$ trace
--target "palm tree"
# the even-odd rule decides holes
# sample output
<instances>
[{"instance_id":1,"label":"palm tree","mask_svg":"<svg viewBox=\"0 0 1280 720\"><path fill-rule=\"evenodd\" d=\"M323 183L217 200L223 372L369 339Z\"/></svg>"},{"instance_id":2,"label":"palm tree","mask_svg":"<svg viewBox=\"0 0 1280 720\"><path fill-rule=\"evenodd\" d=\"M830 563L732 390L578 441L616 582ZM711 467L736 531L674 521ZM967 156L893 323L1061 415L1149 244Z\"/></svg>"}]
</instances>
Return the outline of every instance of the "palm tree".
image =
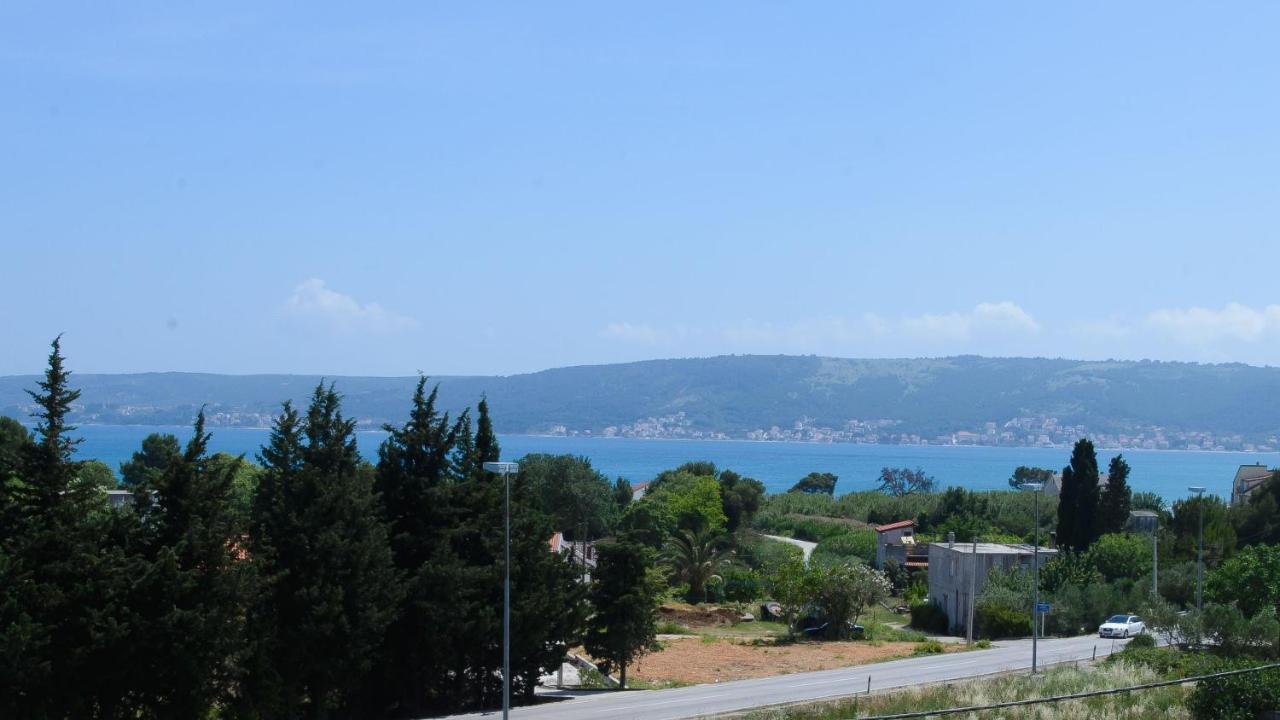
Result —
<instances>
[{"instance_id":1,"label":"palm tree","mask_svg":"<svg viewBox=\"0 0 1280 720\"><path fill-rule=\"evenodd\" d=\"M717 572L728 563L733 553L725 548L722 536L712 531L703 529L698 531L688 530L681 530L670 538L665 547L664 560L678 579L689 583L689 598L698 598L706 602L706 584L713 579L721 579Z\"/></svg>"}]
</instances>

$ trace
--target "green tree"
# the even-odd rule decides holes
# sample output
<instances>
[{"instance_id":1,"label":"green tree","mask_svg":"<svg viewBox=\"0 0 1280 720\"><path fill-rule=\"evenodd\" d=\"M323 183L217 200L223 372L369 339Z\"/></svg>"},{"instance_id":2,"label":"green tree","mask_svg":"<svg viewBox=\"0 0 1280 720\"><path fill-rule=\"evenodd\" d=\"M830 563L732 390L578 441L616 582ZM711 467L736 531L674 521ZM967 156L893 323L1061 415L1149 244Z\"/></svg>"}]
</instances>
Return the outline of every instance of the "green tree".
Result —
<instances>
[{"instance_id":1,"label":"green tree","mask_svg":"<svg viewBox=\"0 0 1280 720\"><path fill-rule=\"evenodd\" d=\"M1152 547L1150 537L1123 533L1109 533L1101 536L1090 548L1087 554L1089 563L1095 567L1106 581L1110 582L1123 578L1134 580L1151 571L1152 557Z\"/></svg>"},{"instance_id":2,"label":"green tree","mask_svg":"<svg viewBox=\"0 0 1280 720\"><path fill-rule=\"evenodd\" d=\"M1166 502L1159 494L1151 492L1141 492L1132 494L1131 503L1131 510L1146 510L1164 514L1167 510Z\"/></svg>"},{"instance_id":3,"label":"green tree","mask_svg":"<svg viewBox=\"0 0 1280 720\"><path fill-rule=\"evenodd\" d=\"M615 490L606 477L592 466L588 458L568 455L530 454L519 460L519 470L524 484L538 501L542 511L552 518L556 528L575 540L587 540L597 538L609 533L617 521L617 506Z\"/></svg>"},{"instance_id":4,"label":"green tree","mask_svg":"<svg viewBox=\"0 0 1280 720\"><path fill-rule=\"evenodd\" d=\"M1190 560L1195 560L1198 551L1201 508L1203 512L1204 557L1207 567L1212 567L1233 553L1237 542L1235 528L1231 522L1230 509L1221 497L1206 494L1202 496L1185 498L1174 502L1166 536L1172 539L1172 548L1162 548L1162 560L1166 556Z\"/></svg>"},{"instance_id":5,"label":"green tree","mask_svg":"<svg viewBox=\"0 0 1280 720\"><path fill-rule=\"evenodd\" d=\"M1080 587L1103 582L1102 576L1087 553L1078 553L1065 549L1044 563L1040 571L1040 584L1043 591L1052 593L1065 586L1070 585Z\"/></svg>"},{"instance_id":6,"label":"green tree","mask_svg":"<svg viewBox=\"0 0 1280 720\"><path fill-rule=\"evenodd\" d=\"M883 493L893 496L899 497L911 494L928 493L935 491L937 483L933 477L925 474L921 468L912 469L906 468L893 468L885 467L880 470L879 483L879 490Z\"/></svg>"},{"instance_id":7,"label":"green tree","mask_svg":"<svg viewBox=\"0 0 1280 720\"><path fill-rule=\"evenodd\" d=\"M765 581L770 597L779 604L782 618L787 626L789 636L795 636L796 624L804 608L811 603L817 589L817 574L805 565L801 557L796 554L789 554L779 558L765 568Z\"/></svg>"},{"instance_id":8,"label":"green tree","mask_svg":"<svg viewBox=\"0 0 1280 720\"><path fill-rule=\"evenodd\" d=\"M839 477L829 472L811 472L796 483L789 491L811 494L821 493L833 496L835 487Z\"/></svg>"},{"instance_id":9,"label":"green tree","mask_svg":"<svg viewBox=\"0 0 1280 720\"><path fill-rule=\"evenodd\" d=\"M319 385L314 392L305 417L300 420L287 404L261 454L263 470L253 547L258 552L267 592L260 612L270 634L259 647L267 655L260 667L271 668L274 696L265 700L286 716L304 714L314 717L349 713L381 647L385 631L394 614L401 591L373 487L373 473L361 463L354 436L354 422L341 415L340 398L332 386Z\"/></svg>"},{"instance_id":10,"label":"green tree","mask_svg":"<svg viewBox=\"0 0 1280 720\"><path fill-rule=\"evenodd\" d=\"M80 392L71 388L59 338L53 341L44 378L37 383L39 391L28 391L38 408L35 442L16 441L20 451L17 474L22 480L6 483L7 524L0 528L0 717L90 717L119 690L111 686L119 658L110 653L120 633L112 615L113 585L118 567L118 554L103 542L108 514L101 489L81 478L81 464L72 458L78 441L69 434L75 429L66 419Z\"/></svg>"},{"instance_id":11,"label":"green tree","mask_svg":"<svg viewBox=\"0 0 1280 720\"><path fill-rule=\"evenodd\" d=\"M426 393L426 378L420 378L415 388L407 421L401 426L385 426L389 436L380 447L375 482L383 517L388 524L394 564L406 576L405 594L399 610L387 633L387 651L384 682L378 692L398 714L421 715L439 709L452 710L461 705L469 691L463 678L454 677L458 659L474 649L466 646L460 632L448 631L472 623L480 602L471 594L468 572L454 547L460 541L450 530L461 521L454 485L457 477L482 479L469 423L462 444L470 449L463 458L453 457L461 429L436 409L438 388ZM445 616L467 618L462 624L440 623ZM464 467L454 473L460 459Z\"/></svg>"},{"instance_id":12,"label":"green tree","mask_svg":"<svg viewBox=\"0 0 1280 720\"><path fill-rule=\"evenodd\" d=\"M649 571L650 553L644 546L624 540L597 544L597 562L589 595L590 602L594 611L589 623L583 647L594 657L602 660L606 673L616 666L620 672L620 686L625 688L627 666L652 648L656 641L656 620L659 603L659 583Z\"/></svg>"},{"instance_id":13,"label":"green tree","mask_svg":"<svg viewBox=\"0 0 1280 720\"><path fill-rule=\"evenodd\" d=\"M1251 493L1246 503L1232 507L1232 520L1241 543L1246 544L1260 543L1275 544L1280 543L1280 471L1274 473Z\"/></svg>"},{"instance_id":14,"label":"green tree","mask_svg":"<svg viewBox=\"0 0 1280 720\"><path fill-rule=\"evenodd\" d=\"M620 476L615 482L613 488L613 495L616 511L620 517L632 502L634 495L634 490L630 482Z\"/></svg>"},{"instance_id":15,"label":"green tree","mask_svg":"<svg viewBox=\"0 0 1280 720\"><path fill-rule=\"evenodd\" d=\"M725 527L728 532L732 533L749 522L759 509L765 494L764 484L752 478L743 477L734 471L726 469L720 472L718 479L721 498L721 507L726 519Z\"/></svg>"},{"instance_id":16,"label":"green tree","mask_svg":"<svg viewBox=\"0 0 1280 720\"><path fill-rule=\"evenodd\" d=\"M121 621L133 619L127 640L128 666L133 682L131 692L125 693L127 717L203 717L215 706L229 703L236 678L233 659L239 656L244 638L243 607L252 580L249 564L238 561L243 550L243 517L233 505L233 481L238 468L235 464L217 463L208 455L204 413L200 412L185 451L169 459L158 475L148 474L135 481L137 513L127 513L124 519L137 527L130 534L128 603Z\"/></svg>"},{"instance_id":17,"label":"green tree","mask_svg":"<svg viewBox=\"0 0 1280 720\"><path fill-rule=\"evenodd\" d=\"M1027 466L1018 466L1014 471L1008 482L1011 489L1020 490L1026 483L1047 483L1054 477L1054 471L1050 469Z\"/></svg>"},{"instance_id":18,"label":"green tree","mask_svg":"<svg viewBox=\"0 0 1280 720\"><path fill-rule=\"evenodd\" d=\"M857 622L868 607L887 598L891 591L891 584L886 574L860 563L843 563L826 566L818 566L814 571L817 577L814 586L813 602L820 610L824 619L828 624L828 635L839 638L848 637L849 624Z\"/></svg>"},{"instance_id":19,"label":"green tree","mask_svg":"<svg viewBox=\"0 0 1280 720\"><path fill-rule=\"evenodd\" d=\"M163 473L169 464L182 455L182 449L178 440L173 434L151 433L142 442L140 450L134 452L130 460L120 465L121 482L124 487L131 488L156 479Z\"/></svg>"},{"instance_id":20,"label":"green tree","mask_svg":"<svg viewBox=\"0 0 1280 720\"><path fill-rule=\"evenodd\" d=\"M1270 545L1254 545L1246 548L1209 573L1205 581L1205 596L1208 601L1221 604L1234 604L1246 617L1252 617L1265 609L1271 610L1280 606L1280 546Z\"/></svg>"},{"instance_id":21,"label":"green tree","mask_svg":"<svg viewBox=\"0 0 1280 720\"><path fill-rule=\"evenodd\" d=\"M718 481L713 476L695 475L685 472L678 472L664 480L656 490L651 487L639 504L652 503L665 506L675 518L677 526L681 529L718 531L724 529L727 523Z\"/></svg>"},{"instance_id":22,"label":"green tree","mask_svg":"<svg viewBox=\"0 0 1280 720\"><path fill-rule=\"evenodd\" d=\"M1100 533L1118 533L1123 531L1128 523L1132 497L1132 493L1127 482L1130 466L1120 454L1110 460L1108 475L1108 482L1101 492L1098 508L1098 525Z\"/></svg>"},{"instance_id":23,"label":"green tree","mask_svg":"<svg viewBox=\"0 0 1280 720\"><path fill-rule=\"evenodd\" d=\"M1082 438L1074 446L1069 465L1063 469L1059 499L1057 538L1059 545L1084 553L1100 534L1097 513L1100 495L1099 488L1099 475L1096 454L1092 441Z\"/></svg>"},{"instance_id":24,"label":"green tree","mask_svg":"<svg viewBox=\"0 0 1280 720\"><path fill-rule=\"evenodd\" d=\"M703 530L682 530L676 533L667 541L663 559L671 570L675 579L688 583L688 598L696 602L706 600L706 585L711 579L720 577L719 572L728 565L732 552L725 549L723 537L711 531Z\"/></svg>"}]
</instances>

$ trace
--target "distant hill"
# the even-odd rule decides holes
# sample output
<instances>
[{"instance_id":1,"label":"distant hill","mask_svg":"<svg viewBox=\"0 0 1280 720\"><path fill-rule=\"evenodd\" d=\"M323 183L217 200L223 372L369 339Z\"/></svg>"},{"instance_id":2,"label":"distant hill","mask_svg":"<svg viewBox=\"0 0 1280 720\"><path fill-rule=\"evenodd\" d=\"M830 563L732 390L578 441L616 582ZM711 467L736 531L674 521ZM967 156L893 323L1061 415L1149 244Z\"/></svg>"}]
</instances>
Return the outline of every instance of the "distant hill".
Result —
<instances>
[{"instance_id":1,"label":"distant hill","mask_svg":"<svg viewBox=\"0 0 1280 720\"><path fill-rule=\"evenodd\" d=\"M933 443L959 432L957 442L1027 444L1055 431L1142 435L1147 442L1162 436L1171 447L1198 442L1207 446L1273 442L1280 428L1280 368L1162 362L1087 362L1057 359L989 358L970 356L935 359L848 359L784 356L725 356L562 368L505 377L438 377L443 406L455 413L487 393L499 432L614 434L660 437L735 437L897 441L913 435ZM265 425L285 398L301 403L320 380L318 376L151 373L111 375L74 374L73 381L83 392L76 421L112 424L169 424L189 422L198 407L205 404L216 425ZM402 420L415 378L331 377L345 397L346 411L367 425ZM35 376L0 376L0 413L23 418L31 407L23 389L34 387Z\"/></svg>"}]
</instances>

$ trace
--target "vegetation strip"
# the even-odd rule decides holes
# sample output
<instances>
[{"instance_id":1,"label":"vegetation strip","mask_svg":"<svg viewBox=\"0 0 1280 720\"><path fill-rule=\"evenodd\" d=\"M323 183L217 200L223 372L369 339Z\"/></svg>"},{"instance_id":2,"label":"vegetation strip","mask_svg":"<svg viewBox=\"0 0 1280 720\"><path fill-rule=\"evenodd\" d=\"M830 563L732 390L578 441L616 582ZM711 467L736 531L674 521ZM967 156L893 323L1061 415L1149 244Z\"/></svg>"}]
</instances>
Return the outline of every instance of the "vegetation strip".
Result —
<instances>
[{"instance_id":1,"label":"vegetation strip","mask_svg":"<svg viewBox=\"0 0 1280 720\"><path fill-rule=\"evenodd\" d=\"M1198 676L1103 690L1098 690L1044 698L1010 701L982 706L970 706L927 711L921 711L861 717L856 720L905 720L909 718L918 718L993 710L1102 696L1183 684L1280 668L1280 662L1256 667L1208 674Z\"/></svg>"}]
</instances>

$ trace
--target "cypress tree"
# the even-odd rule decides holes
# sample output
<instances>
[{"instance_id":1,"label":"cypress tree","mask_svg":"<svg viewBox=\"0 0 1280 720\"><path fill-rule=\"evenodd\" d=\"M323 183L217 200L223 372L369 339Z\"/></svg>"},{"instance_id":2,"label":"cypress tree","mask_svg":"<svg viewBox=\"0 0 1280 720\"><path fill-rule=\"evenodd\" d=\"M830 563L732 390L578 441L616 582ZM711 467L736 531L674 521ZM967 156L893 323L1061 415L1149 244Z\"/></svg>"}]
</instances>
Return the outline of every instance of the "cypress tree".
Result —
<instances>
[{"instance_id":1,"label":"cypress tree","mask_svg":"<svg viewBox=\"0 0 1280 720\"><path fill-rule=\"evenodd\" d=\"M460 575L464 572L445 529L457 521L453 504L452 473L458 459L451 456L459 429L450 427L447 415L436 411L438 387L426 394L426 378L420 378L414 392L409 417L404 426L385 426L389 435L380 448L375 480L384 517L390 528L390 540L395 566L406 577L405 594L396 617L387 632L387 671L378 692L398 715L422 714L454 707L464 691L465 667L460 659L461 648L452 640L469 621L469 609L462 598Z\"/></svg>"},{"instance_id":2,"label":"cypress tree","mask_svg":"<svg viewBox=\"0 0 1280 720\"><path fill-rule=\"evenodd\" d=\"M138 527L130 564L129 613L135 620L127 645L134 684L128 698L132 709L127 715L153 714L162 717L201 717L228 698L234 683L232 658L238 656L244 636L242 622L249 567L240 561L245 542L232 506L232 483L236 465L213 466L207 453L209 434L205 432L205 417L202 409L195 422L193 435L182 453L168 457L165 466L140 475L134 491L138 510L124 519Z\"/></svg>"},{"instance_id":3,"label":"cypress tree","mask_svg":"<svg viewBox=\"0 0 1280 720\"><path fill-rule=\"evenodd\" d=\"M270 631L270 640L257 648L264 656L254 666L271 666L274 677L261 688L274 696L257 699L287 718L302 715L317 718L353 713L358 694L378 659L387 626L394 616L400 588L370 472L362 466L354 438L354 422L342 417L337 391L322 384L316 388L305 417L300 423L287 406L261 456L265 467L257 508L255 547L261 547L265 597L258 610Z\"/></svg>"},{"instance_id":4,"label":"cypress tree","mask_svg":"<svg viewBox=\"0 0 1280 720\"><path fill-rule=\"evenodd\" d=\"M1101 533L1097 512L1100 498L1098 465L1094 446L1090 440L1082 438L1074 446L1069 466L1063 469L1058 511L1058 544L1078 552L1084 552Z\"/></svg>"},{"instance_id":5,"label":"cypress tree","mask_svg":"<svg viewBox=\"0 0 1280 720\"><path fill-rule=\"evenodd\" d=\"M77 444L67 417L80 392L71 388L58 337L54 339L40 391L28 391L38 407L35 442L22 444L17 481L8 483L9 522L0 531L0 693L0 717L88 717L94 713L95 697L102 692L103 674L104 647L118 631L112 616L108 589L114 556L101 553L106 507L105 496L93 484L79 481L79 464L72 458Z\"/></svg>"},{"instance_id":6,"label":"cypress tree","mask_svg":"<svg viewBox=\"0 0 1280 720\"><path fill-rule=\"evenodd\" d=\"M1101 493L1098 509L1099 534L1122 532L1127 525L1131 506L1131 491L1127 481L1130 469L1122 455L1117 455L1109 462L1108 483Z\"/></svg>"}]
</instances>

